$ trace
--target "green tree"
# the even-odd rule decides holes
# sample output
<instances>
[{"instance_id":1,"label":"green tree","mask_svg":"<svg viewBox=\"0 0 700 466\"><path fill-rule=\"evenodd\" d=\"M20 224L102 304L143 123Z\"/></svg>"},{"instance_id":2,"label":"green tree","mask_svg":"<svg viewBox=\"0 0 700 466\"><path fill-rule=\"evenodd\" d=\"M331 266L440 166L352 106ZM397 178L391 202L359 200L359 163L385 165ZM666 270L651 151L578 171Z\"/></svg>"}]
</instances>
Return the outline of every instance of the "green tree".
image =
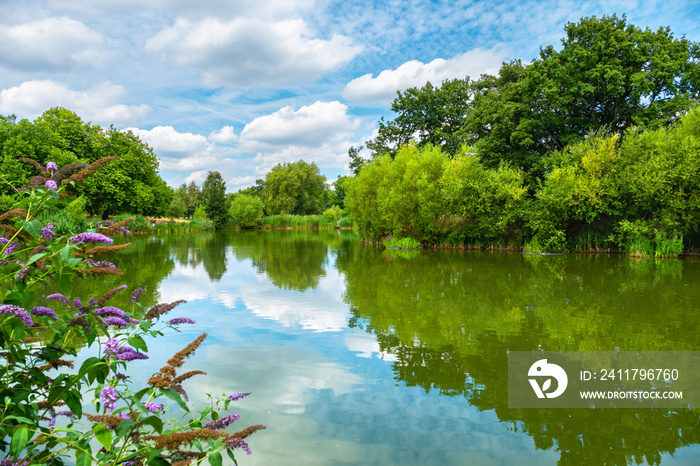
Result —
<instances>
[{"instance_id":1,"label":"green tree","mask_svg":"<svg viewBox=\"0 0 700 466\"><path fill-rule=\"evenodd\" d=\"M239 224L242 228L254 228L260 225L263 217L263 203L258 197L242 194L236 194L231 204L229 211L229 215L237 220Z\"/></svg>"},{"instance_id":2,"label":"green tree","mask_svg":"<svg viewBox=\"0 0 700 466\"><path fill-rule=\"evenodd\" d=\"M440 86L434 86L429 82L421 88L410 88L403 92L397 92L397 97L392 104L392 110L399 114L394 121L386 122L382 119L379 124L379 134L375 139L366 143L375 156L388 154L393 157L401 146L413 141L419 146L428 144L442 148L449 155L456 153L465 140L460 130L469 111L471 91L468 78L462 79L444 80Z\"/></svg>"},{"instance_id":3,"label":"green tree","mask_svg":"<svg viewBox=\"0 0 700 466\"><path fill-rule=\"evenodd\" d=\"M315 163L308 164L302 160L298 162L279 164L272 169L267 175L262 193L265 209L268 215L290 214L297 215L312 215L319 214L323 211L325 202L326 180Z\"/></svg>"},{"instance_id":4,"label":"green tree","mask_svg":"<svg viewBox=\"0 0 700 466\"><path fill-rule=\"evenodd\" d=\"M516 165L538 178L549 169L539 163L540 157L547 152L558 150L592 132L621 133L634 126L657 127L675 121L678 115L688 110L700 96L700 46L684 38L676 39L668 28L652 31L627 24L625 17L610 16L583 18L577 23L568 23L560 51L549 45L542 49L539 57L525 68L519 61L504 64L498 77L484 76L474 86L473 110L469 113L463 134L476 146L483 161L493 168L503 161Z\"/></svg>"},{"instance_id":5,"label":"green tree","mask_svg":"<svg viewBox=\"0 0 700 466\"><path fill-rule=\"evenodd\" d=\"M226 222L227 214L225 207L226 202L225 197L225 183L221 175L218 171L210 171L203 185L202 190L204 201L204 208L208 218L212 220L217 228L221 227Z\"/></svg>"},{"instance_id":6,"label":"green tree","mask_svg":"<svg viewBox=\"0 0 700 466\"><path fill-rule=\"evenodd\" d=\"M171 218L178 218L182 217L185 213L187 209L187 188L185 184L184 184L174 191L173 197L168 209L168 216Z\"/></svg>"}]
</instances>

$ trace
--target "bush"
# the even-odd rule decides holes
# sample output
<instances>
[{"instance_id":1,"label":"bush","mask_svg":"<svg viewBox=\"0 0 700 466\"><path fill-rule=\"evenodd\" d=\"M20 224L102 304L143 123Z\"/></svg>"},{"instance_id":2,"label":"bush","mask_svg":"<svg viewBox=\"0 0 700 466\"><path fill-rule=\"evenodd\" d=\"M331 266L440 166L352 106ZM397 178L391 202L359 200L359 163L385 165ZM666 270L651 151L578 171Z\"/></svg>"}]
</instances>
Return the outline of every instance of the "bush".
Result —
<instances>
[{"instance_id":1,"label":"bush","mask_svg":"<svg viewBox=\"0 0 700 466\"><path fill-rule=\"evenodd\" d=\"M260 225L263 217L263 203L258 197L241 194L237 194L234 199L229 210L229 215L235 219L241 228L255 228Z\"/></svg>"},{"instance_id":2,"label":"bush","mask_svg":"<svg viewBox=\"0 0 700 466\"><path fill-rule=\"evenodd\" d=\"M344 228L353 227L354 225L353 221L348 217L346 216L347 217L342 217L340 220L339 226Z\"/></svg>"},{"instance_id":3,"label":"bush","mask_svg":"<svg viewBox=\"0 0 700 466\"><path fill-rule=\"evenodd\" d=\"M0 464L145 464L171 464L195 456L200 462L207 458L211 464L222 464L222 452L226 452L234 462L233 448L249 449L244 437L265 426L251 426L232 435L221 430L237 419L237 415L221 416L231 403L249 394L234 394L220 399L210 396L209 406L200 411L191 410L183 399L187 398L177 376L179 369L207 336L203 333L184 349L173 356L161 370L142 385L128 377L131 360L148 358L146 337L164 336L163 331L184 323L194 323L189 319L160 320L162 316L181 302L155 304L138 302L143 289L133 290L129 304L121 309L106 305L113 296L127 287L121 286L102 295L72 296L74 278L80 276L118 275L123 272L107 261L93 261L106 249L95 246L112 244L111 235L119 231L109 226L100 233L75 230L62 234L50 223L39 220L60 212L73 222L60 199L64 186L57 190L34 187L22 192L7 219L16 224L18 229L0 229L7 238L0 239L0 253L7 259L0 263L3 289L0 295L0 374L3 403L0 431ZM189 419L185 424L167 417L170 402L176 403ZM69 358L84 348L91 354L75 371ZM66 420L66 427L54 428L58 415ZM195 371L179 376L181 381L202 371ZM96 170L104 160L99 160L85 171ZM178 448L162 448L174 440ZM44 373L51 368L51 378Z\"/></svg>"},{"instance_id":4,"label":"bush","mask_svg":"<svg viewBox=\"0 0 700 466\"><path fill-rule=\"evenodd\" d=\"M344 215L344 210L338 206L334 206L330 208L323 212L323 216L327 221L335 223L341 219Z\"/></svg>"},{"instance_id":5,"label":"bush","mask_svg":"<svg viewBox=\"0 0 700 466\"><path fill-rule=\"evenodd\" d=\"M389 237L384 240L383 242L386 248L391 249L419 249L421 246L420 242L415 239L411 237L405 237L400 239Z\"/></svg>"},{"instance_id":6,"label":"bush","mask_svg":"<svg viewBox=\"0 0 700 466\"><path fill-rule=\"evenodd\" d=\"M198 206L195 210L193 214L193 219L206 219L207 215L205 210L203 206Z\"/></svg>"},{"instance_id":7,"label":"bush","mask_svg":"<svg viewBox=\"0 0 700 466\"><path fill-rule=\"evenodd\" d=\"M86 210L87 200L84 196L80 196L69 203L65 210L70 216L76 224L82 224L86 222L87 215Z\"/></svg>"}]
</instances>

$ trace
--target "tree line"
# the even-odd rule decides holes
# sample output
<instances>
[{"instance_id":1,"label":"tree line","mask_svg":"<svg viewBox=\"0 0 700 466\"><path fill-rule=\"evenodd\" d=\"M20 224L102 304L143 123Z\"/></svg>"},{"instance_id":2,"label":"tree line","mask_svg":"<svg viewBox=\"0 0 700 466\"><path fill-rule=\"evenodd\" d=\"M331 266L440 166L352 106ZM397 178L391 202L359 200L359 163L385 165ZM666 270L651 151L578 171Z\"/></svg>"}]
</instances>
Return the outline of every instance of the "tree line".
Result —
<instances>
[{"instance_id":1,"label":"tree line","mask_svg":"<svg viewBox=\"0 0 700 466\"><path fill-rule=\"evenodd\" d=\"M700 97L700 46L684 38L676 39L667 27L653 31L628 24L624 16L587 17L566 26L561 48L545 47L529 65L519 60L504 63L498 74L444 81L440 86L427 85L399 92L391 107L399 115L391 121L380 120L378 136L366 143L371 155L366 160L360 156L362 148L351 148L349 153L354 176L344 181L346 207L365 237L376 240L389 235L412 236L428 244L475 245L509 245L537 250L628 248L632 253L673 255L698 234L698 143L698 111L693 111Z\"/></svg>"}]
</instances>

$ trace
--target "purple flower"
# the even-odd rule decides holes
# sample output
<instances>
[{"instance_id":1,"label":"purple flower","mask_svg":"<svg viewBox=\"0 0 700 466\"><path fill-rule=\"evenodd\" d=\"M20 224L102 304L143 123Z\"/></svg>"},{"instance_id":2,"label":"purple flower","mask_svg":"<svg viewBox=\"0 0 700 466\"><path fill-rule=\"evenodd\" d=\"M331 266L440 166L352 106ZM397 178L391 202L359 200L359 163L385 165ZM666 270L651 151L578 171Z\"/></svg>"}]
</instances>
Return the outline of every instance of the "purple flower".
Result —
<instances>
[{"instance_id":1,"label":"purple flower","mask_svg":"<svg viewBox=\"0 0 700 466\"><path fill-rule=\"evenodd\" d=\"M72 418L77 418L77 416L70 411L63 411L55 414L51 419L49 424L50 428L55 426L56 417L59 416L64 416Z\"/></svg>"},{"instance_id":2,"label":"purple flower","mask_svg":"<svg viewBox=\"0 0 700 466\"><path fill-rule=\"evenodd\" d=\"M85 262L86 264L91 266L94 267L108 267L113 269L117 267L112 263L108 261L97 261L97 262L91 259L87 259Z\"/></svg>"},{"instance_id":3,"label":"purple flower","mask_svg":"<svg viewBox=\"0 0 700 466\"><path fill-rule=\"evenodd\" d=\"M14 253L20 246L20 244L16 242L10 242L8 239L0 237L0 244L6 244L4 251L4 254L9 256L10 255Z\"/></svg>"},{"instance_id":4,"label":"purple flower","mask_svg":"<svg viewBox=\"0 0 700 466\"><path fill-rule=\"evenodd\" d=\"M137 359L148 359L148 356L142 353L138 352L132 348L128 347L120 347L117 354L116 359L125 361L129 361Z\"/></svg>"},{"instance_id":5,"label":"purple flower","mask_svg":"<svg viewBox=\"0 0 700 466\"><path fill-rule=\"evenodd\" d=\"M146 407L146 408L149 412L156 413L160 412L164 410L164 405L153 402L151 402L145 403L147 402L142 402Z\"/></svg>"},{"instance_id":6,"label":"purple flower","mask_svg":"<svg viewBox=\"0 0 700 466\"><path fill-rule=\"evenodd\" d=\"M38 306L33 308L32 309L32 314L36 316L47 316L55 320L57 319L57 314L51 309L47 307Z\"/></svg>"},{"instance_id":7,"label":"purple flower","mask_svg":"<svg viewBox=\"0 0 700 466\"><path fill-rule=\"evenodd\" d=\"M127 323L133 324L137 324L141 322L137 319L131 318L132 317L128 317L125 319Z\"/></svg>"},{"instance_id":8,"label":"purple flower","mask_svg":"<svg viewBox=\"0 0 700 466\"><path fill-rule=\"evenodd\" d=\"M140 296L143 291L143 288L136 288L133 292L130 299L129 303L132 304L133 304L139 301Z\"/></svg>"},{"instance_id":9,"label":"purple flower","mask_svg":"<svg viewBox=\"0 0 700 466\"><path fill-rule=\"evenodd\" d=\"M56 182L52 180L49 180L45 182L44 186L52 190L57 190L58 188L57 184Z\"/></svg>"},{"instance_id":10,"label":"purple flower","mask_svg":"<svg viewBox=\"0 0 700 466\"><path fill-rule=\"evenodd\" d=\"M121 318L117 317L108 317L104 319L104 325L105 327L112 326L125 327L129 327L130 324Z\"/></svg>"},{"instance_id":11,"label":"purple flower","mask_svg":"<svg viewBox=\"0 0 700 466\"><path fill-rule=\"evenodd\" d=\"M16 280L19 281L24 281L24 280L28 275L30 271L28 267L25 267L19 271L16 276Z\"/></svg>"},{"instance_id":12,"label":"purple flower","mask_svg":"<svg viewBox=\"0 0 700 466\"><path fill-rule=\"evenodd\" d=\"M88 303L90 307L96 307L98 304L98 302L96 298L91 298L88 302Z\"/></svg>"},{"instance_id":13,"label":"purple flower","mask_svg":"<svg viewBox=\"0 0 700 466\"><path fill-rule=\"evenodd\" d=\"M247 392L249 393L236 393L229 396L230 400L232 401L236 401L247 396L251 394L251 392Z\"/></svg>"},{"instance_id":14,"label":"purple flower","mask_svg":"<svg viewBox=\"0 0 700 466\"><path fill-rule=\"evenodd\" d=\"M47 228L52 229L50 230L55 230L56 228L56 224L54 222L50 222L47 224Z\"/></svg>"},{"instance_id":15,"label":"purple flower","mask_svg":"<svg viewBox=\"0 0 700 466\"><path fill-rule=\"evenodd\" d=\"M81 308L83 307L82 303L80 299L76 297L73 302L74 306L77 308Z\"/></svg>"},{"instance_id":16,"label":"purple flower","mask_svg":"<svg viewBox=\"0 0 700 466\"><path fill-rule=\"evenodd\" d=\"M117 317L123 320L126 316L125 312L115 307L109 306L103 307L98 309L94 311L94 315L102 317Z\"/></svg>"},{"instance_id":17,"label":"purple flower","mask_svg":"<svg viewBox=\"0 0 700 466\"><path fill-rule=\"evenodd\" d=\"M55 293L48 296L47 295L47 299L57 300L66 306L70 306L71 304L70 299L60 293Z\"/></svg>"},{"instance_id":18,"label":"purple flower","mask_svg":"<svg viewBox=\"0 0 700 466\"><path fill-rule=\"evenodd\" d=\"M42 230L41 235L41 239L45 241L51 241L56 232L53 231L47 227L43 227Z\"/></svg>"},{"instance_id":19,"label":"purple flower","mask_svg":"<svg viewBox=\"0 0 700 466\"><path fill-rule=\"evenodd\" d=\"M123 226L119 227L119 229L122 233L126 234L130 234L130 231Z\"/></svg>"},{"instance_id":20,"label":"purple flower","mask_svg":"<svg viewBox=\"0 0 700 466\"><path fill-rule=\"evenodd\" d=\"M188 324L193 324L197 323L193 320L188 318L173 318L175 319L171 319L168 323L171 325Z\"/></svg>"},{"instance_id":21,"label":"purple flower","mask_svg":"<svg viewBox=\"0 0 700 466\"><path fill-rule=\"evenodd\" d=\"M51 161L46 164L46 170L51 173L53 173L57 171L58 169L57 164Z\"/></svg>"},{"instance_id":22,"label":"purple flower","mask_svg":"<svg viewBox=\"0 0 700 466\"><path fill-rule=\"evenodd\" d=\"M240 414L231 414L209 423L204 426L204 429L220 430L228 426L239 419L240 419Z\"/></svg>"},{"instance_id":23,"label":"purple flower","mask_svg":"<svg viewBox=\"0 0 700 466\"><path fill-rule=\"evenodd\" d=\"M115 356L117 355L120 348L119 349L119 344L118 340L114 338L109 338L105 344L104 351L104 355L107 356Z\"/></svg>"},{"instance_id":24,"label":"purple flower","mask_svg":"<svg viewBox=\"0 0 700 466\"><path fill-rule=\"evenodd\" d=\"M245 449L248 455L252 454L249 446L245 440L238 438L229 438L226 442L226 448L230 450L237 448Z\"/></svg>"},{"instance_id":25,"label":"purple flower","mask_svg":"<svg viewBox=\"0 0 700 466\"><path fill-rule=\"evenodd\" d=\"M95 233L85 232L86 233L81 233L71 237L70 241L77 244L84 243L100 243L111 244L113 243L113 239L99 233Z\"/></svg>"},{"instance_id":26,"label":"purple flower","mask_svg":"<svg viewBox=\"0 0 700 466\"><path fill-rule=\"evenodd\" d=\"M33 322L29 313L24 309L20 307L12 305L4 305L0 307L0 314L4 314L14 316L21 320L24 324L24 325L29 327L33 325Z\"/></svg>"},{"instance_id":27,"label":"purple flower","mask_svg":"<svg viewBox=\"0 0 700 466\"><path fill-rule=\"evenodd\" d=\"M113 411L116 405L117 395L117 390L113 387L104 387L101 391L100 397L103 403L106 410L109 411Z\"/></svg>"},{"instance_id":28,"label":"purple flower","mask_svg":"<svg viewBox=\"0 0 700 466\"><path fill-rule=\"evenodd\" d=\"M0 466L26 466L28 465L28 461L20 458L12 457L5 457L4 459L0 460Z\"/></svg>"}]
</instances>

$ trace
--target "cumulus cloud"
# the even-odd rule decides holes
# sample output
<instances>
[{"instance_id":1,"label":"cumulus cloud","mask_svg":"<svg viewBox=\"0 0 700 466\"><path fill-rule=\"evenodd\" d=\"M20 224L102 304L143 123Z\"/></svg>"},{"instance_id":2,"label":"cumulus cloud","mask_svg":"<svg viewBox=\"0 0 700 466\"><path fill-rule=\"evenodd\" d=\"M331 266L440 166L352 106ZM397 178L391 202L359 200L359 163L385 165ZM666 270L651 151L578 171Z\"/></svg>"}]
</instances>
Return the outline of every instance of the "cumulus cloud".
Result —
<instances>
[{"instance_id":1,"label":"cumulus cloud","mask_svg":"<svg viewBox=\"0 0 700 466\"><path fill-rule=\"evenodd\" d=\"M127 128L153 148L155 153L161 156L182 159L199 152L204 152L209 147L209 143L205 137L201 135L190 133L179 133L171 126L157 126L150 130L146 130L135 128Z\"/></svg>"},{"instance_id":2,"label":"cumulus cloud","mask_svg":"<svg viewBox=\"0 0 700 466\"><path fill-rule=\"evenodd\" d=\"M209 141L220 144L230 144L235 143L238 139L237 135L235 135L233 126L225 126L219 130L213 132L208 136Z\"/></svg>"},{"instance_id":3,"label":"cumulus cloud","mask_svg":"<svg viewBox=\"0 0 700 466\"><path fill-rule=\"evenodd\" d=\"M391 103L396 96L396 91L403 91L412 87L421 87L429 81L437 85L447 79L462 78L469 76L476 79L483 73L496 73L506 55L505 49L475 49L448 60L442 59L436 59L428 63L413 60L406 62L394 70L383 70L376 78L371 74L367 74L353 80L346 85L342 96L349 100L369 103L373 102L385 105Z\"/></svg>"},{"instance_id":4,"label":"cumulus cloud","mask_svg":"<svg viewBox=\"0 0 700 466\"><path fill-rule=\"evenodd\" d=\"M91 64L100 59L100 49L103 41L103 37L83 23L69 18L60 17L39 20L11 26L0 25L0 64L4 67L28 71L47 69L52 70L66 70L80 64Z\"/></svg>"},{"instance_id":5,"label":"cumulus cloud","mask_svg":"<svg viewBox=\"0 0 700 466\"><path fill-rule=\"evenodd\" d=\"M15 114L23 118L34 119L50 107L65 107L75 112L83 119L94 123L122 125L131 124L143 118L150 110L149 105L129 105L117 103L127 95L126 89L122 86L106 82L93 87L85 91L74 91L59 83L49 80L34 80L24 82L18 86L0 91L0 114Z\"/></svg>"},{"instance_id":6,"label":"cumulus cloud","mask_svg":"<svg viewBox=\"0 0 700 466\"><path fill-rule=\"evenodd\" d=\"M234 177L230 179L226 182L227 190L233 192L238 191L236 190L244 188L255 185L256 177L251 175L243 176Z\"/></svg>"},{"instance_id":7,"label":"cumulus cloud","mask_svg":"<svg viewBox=\"0 0 700 466\"><path fill-rule=\"evenodd\" d=\"M247 88L258 86L289 85L311 80L350 61L363 49L345 36L335 34L328 40L313 38L303 19L295 19L275 21L253 18L237 18L227 21L209 18L198 21L178 18L172 26L163 29L146 43L146 49L151 52L160 53L165 57L174 56L177 64L198 67L203 71L205 84L215 87L224 85Z\"/></svg>"}]
</instances>

